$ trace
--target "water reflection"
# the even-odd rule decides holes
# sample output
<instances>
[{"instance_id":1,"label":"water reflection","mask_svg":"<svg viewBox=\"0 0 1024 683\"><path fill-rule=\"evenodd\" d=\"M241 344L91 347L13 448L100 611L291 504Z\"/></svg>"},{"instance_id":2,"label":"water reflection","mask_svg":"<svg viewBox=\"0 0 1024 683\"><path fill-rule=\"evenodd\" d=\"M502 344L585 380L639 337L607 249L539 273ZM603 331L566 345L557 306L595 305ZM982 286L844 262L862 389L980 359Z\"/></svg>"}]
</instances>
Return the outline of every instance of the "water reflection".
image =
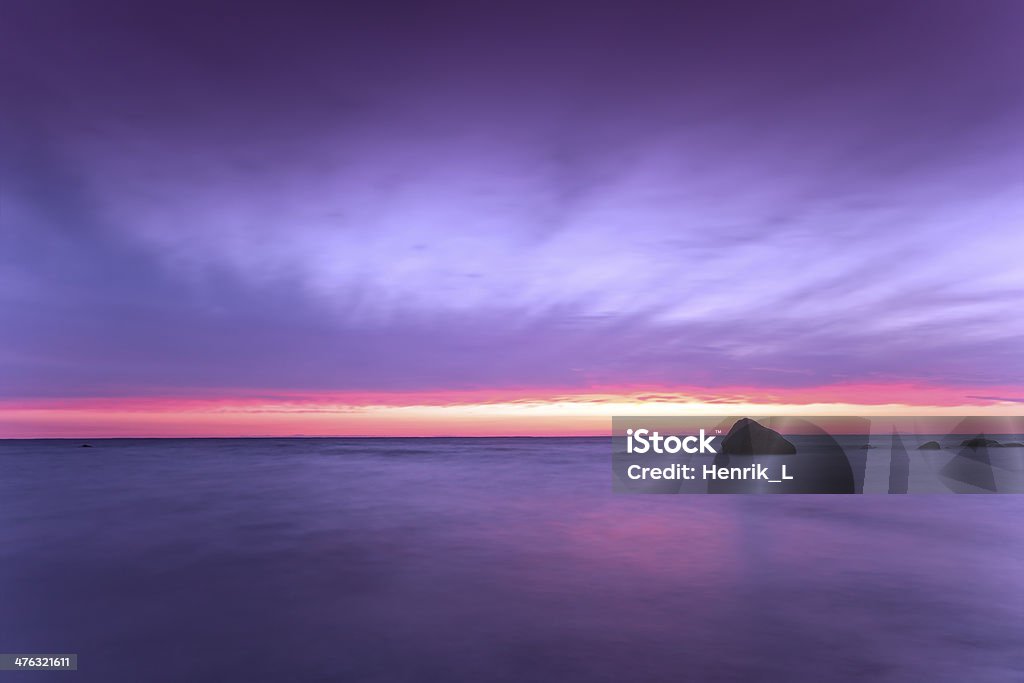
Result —
<instances>
[{"instance_id":1,"label":"water reflection","mask_svg":"<svg viewBox=\"0 0 1024 683\"><path fill-rule=\"evenodd\" d=\"M700 680L705 681L1019 681L1024 666L1022 506L1018 497L624 496L610 493L605 440L529 440L100 442L84 456L60 443L0 443L3 525L0 530L1 641L7 651L60 650L80 653L79 681L359 680L412 681Z\"/></svg>"}]
</instances>

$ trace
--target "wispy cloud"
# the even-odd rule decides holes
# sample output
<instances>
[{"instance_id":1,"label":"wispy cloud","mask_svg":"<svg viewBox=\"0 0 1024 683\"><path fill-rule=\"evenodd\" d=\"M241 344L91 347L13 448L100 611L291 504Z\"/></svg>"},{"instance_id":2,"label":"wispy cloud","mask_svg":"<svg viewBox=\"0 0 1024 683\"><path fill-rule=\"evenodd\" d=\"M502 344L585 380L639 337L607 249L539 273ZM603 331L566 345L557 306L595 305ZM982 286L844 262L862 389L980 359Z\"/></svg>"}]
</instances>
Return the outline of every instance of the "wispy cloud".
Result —
<instances>
[{"instance_id":1,"label":"wispy cloud","mask_svg":"<svg viewBox=\"0 0 1024 683\"><path fill-rule=\"evenodd\" d=\"M223 27L130 19L102 26L85 16L64 34L27 7L13 13L0 38L4 92L0 164L0 395L6 399L201 394L206 391L337 392L562 391L584 395L595 387L699 387L714 401L731 385L783 391L854 384L943 386L990 401L996 386L1010 395L1024 384L1021 250L1024 201L1019 184L1020 119L1024 109L1013 67L1020 43L997 8L945 5L914 31L913 49L898 28L911 19L901 10L857 21L853 38L810 5L799 36L817 35L812 61L794 47L792 29L770 11L747 22L711 11L699 17L641 12L630 29L609 16L586 25L552 16L552 27L474 17L390 43L373 12L347 18L350 42L303 22L294 27L254 9L250 29L223 43ZM246 67L271 35L295 46L273 63ZM739 46L727 55L708 36L727 27ZM609 55L606 36L621 30L625 49ZM209 59L179 54L182 35ZM580 43L564 40L571 24Z\"/></svg>"}]
</instances>

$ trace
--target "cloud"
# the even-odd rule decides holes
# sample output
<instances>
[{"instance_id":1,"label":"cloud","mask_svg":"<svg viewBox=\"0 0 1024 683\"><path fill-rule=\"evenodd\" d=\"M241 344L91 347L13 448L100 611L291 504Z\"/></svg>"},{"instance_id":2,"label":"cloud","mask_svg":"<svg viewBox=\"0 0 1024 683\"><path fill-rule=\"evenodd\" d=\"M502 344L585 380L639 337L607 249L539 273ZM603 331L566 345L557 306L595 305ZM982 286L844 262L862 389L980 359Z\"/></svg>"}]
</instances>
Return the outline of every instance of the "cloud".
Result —
<instances>
[{"instance_id":1,"label":"cloud","mask_svg":"<svg viewBox=\"0 0 1024 683\"><path fill-rule=\"evenodd\" d=\"M1015 403L1024 403L1024 398L1020 397L1011 397L989 396L976 396L972 395L967 397L967 398L980 400Z\"/></svg>"},{"instance_id":2,"label":"cloud","mask_svg":"<svg viewBox=\"0 0 1024 683\"><path fill-rule=\"evenodd\" d=\"M56 37L27 9L4 45L4 90L15 95L2 115L0 392L7 398L258 389L328 391L556 387L570 389L603 384L798 387L849 381L900 381L969 386L1019 385L1024 271L1019 266L1024 199L1014 179L1022 99L1002 83L1015 76L1007 58L1017 47L996 15L949 6L919 31L912 51L901 37L909 19L901 13L859 23L858 40L837 37L827 18L810 11L799 33L788 35L782 18L739 23L732 52L705 37L732 21L716 12L684 19L642 13L634 30L598 13L568 45L557 12L524 51L521 21L448 26L439 42L422 32L389 40L385 17L353 17L349 44L295 18L281 26L259 9L234 43L221 45L220 27L126 16L123 30L85 22ZM273 39L292 46L271 63L247 66ZM613 38L633 47L616 58L603 48ZM175 52L184 35L195 53Z\"/></svg>"}]
</instances>

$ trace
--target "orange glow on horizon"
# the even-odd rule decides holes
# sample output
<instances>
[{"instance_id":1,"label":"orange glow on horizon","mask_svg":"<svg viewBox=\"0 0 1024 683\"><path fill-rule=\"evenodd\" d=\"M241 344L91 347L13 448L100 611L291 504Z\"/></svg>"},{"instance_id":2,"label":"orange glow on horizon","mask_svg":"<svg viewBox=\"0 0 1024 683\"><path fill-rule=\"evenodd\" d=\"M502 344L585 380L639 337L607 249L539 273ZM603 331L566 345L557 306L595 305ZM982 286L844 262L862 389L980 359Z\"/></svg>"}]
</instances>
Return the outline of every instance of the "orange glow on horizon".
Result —
<instances>
[{"instance_id":1,"label":"orange glow on horizon","mask_svg":"<svg viewBox=\"0 0 1024 683\"><path fill-rule=\"evenodd\" d=\"M894 384L846 384L812 388L769 389L745 387L705 388L595 388L585 392L548 389L387 393L207 392L193 396L69 398L0 401L0 438L304 436L395 436L608 435L613 415L910 415L1020 415L1024 410L1021 399L1005 398L1022 395L1020 387L972 389Z\"/></svg>"}]
</instances>

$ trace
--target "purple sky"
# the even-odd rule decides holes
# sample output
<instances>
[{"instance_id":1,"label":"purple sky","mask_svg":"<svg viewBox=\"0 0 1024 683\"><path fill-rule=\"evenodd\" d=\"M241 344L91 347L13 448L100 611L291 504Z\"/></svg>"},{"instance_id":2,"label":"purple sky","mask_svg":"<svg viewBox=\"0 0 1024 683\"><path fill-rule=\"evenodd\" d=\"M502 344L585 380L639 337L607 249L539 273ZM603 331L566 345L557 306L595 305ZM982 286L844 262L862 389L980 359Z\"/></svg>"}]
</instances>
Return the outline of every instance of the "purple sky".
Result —
<instances>
[{"instance_id":1,"label":"purple sky","mask_svg":"<svg viewBox=\"0 0 1024 683\"><path fill-rule=\"evenodd\" d=\"M0 399L182 394L205 391L404 391L652 385L795 387L851 382L1024 387L1024 3L1015 0L839 2L580 3L502 11L471 9L488 3L396 5L353 11L354 3L241 3L213 13L205 3L6 0L0 17Z\"/></svg>"}]
</instances>

